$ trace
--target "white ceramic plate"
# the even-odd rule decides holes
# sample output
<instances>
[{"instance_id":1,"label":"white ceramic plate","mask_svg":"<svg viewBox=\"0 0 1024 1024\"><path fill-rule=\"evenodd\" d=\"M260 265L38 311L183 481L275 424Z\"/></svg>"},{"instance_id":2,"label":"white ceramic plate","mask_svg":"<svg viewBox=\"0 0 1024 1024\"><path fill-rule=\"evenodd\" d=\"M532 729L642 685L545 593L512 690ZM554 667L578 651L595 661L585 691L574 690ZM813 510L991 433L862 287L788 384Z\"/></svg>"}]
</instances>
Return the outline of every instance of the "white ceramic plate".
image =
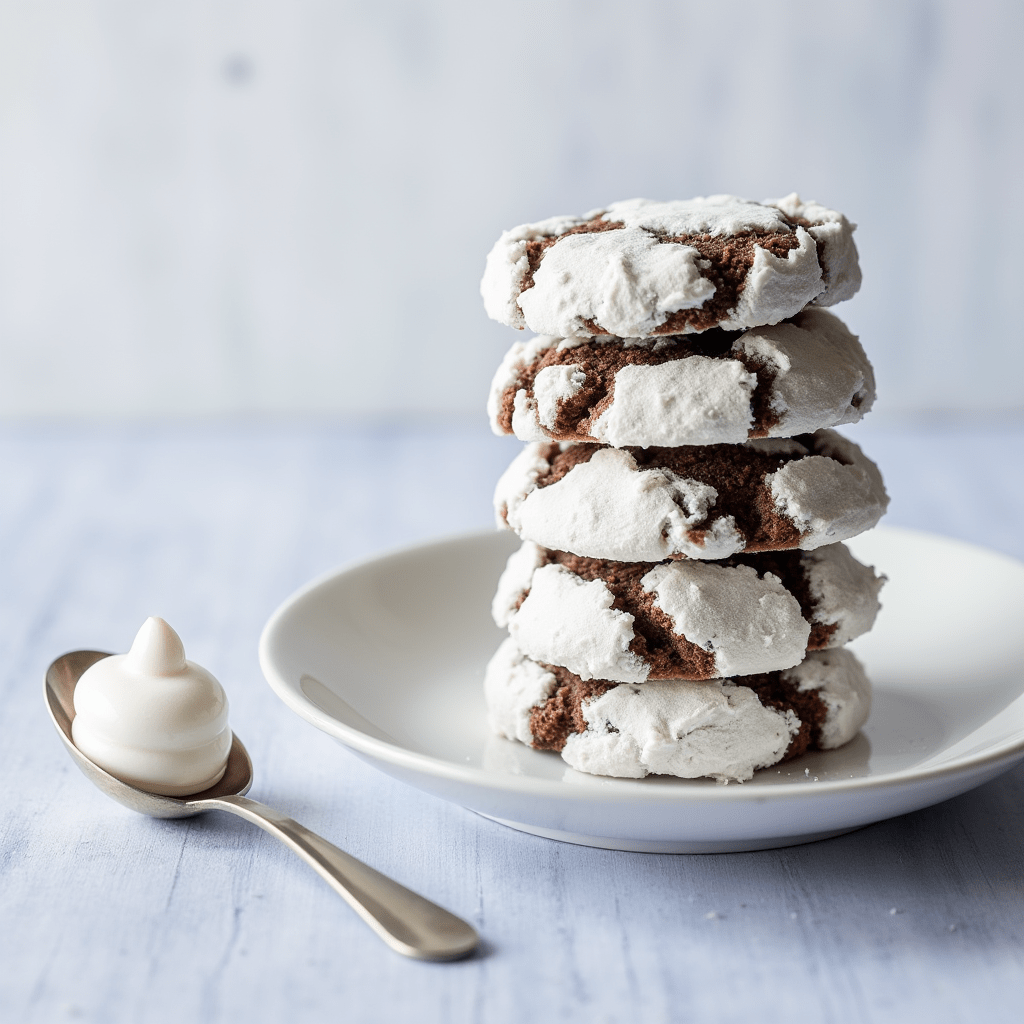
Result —
<instances>
[{"instance_id":1,"label":"white ceramic plate","mask_svg":"<svg viewBox=\"0 0 1024 1024\"><path fill-rule=\"evenodd\" d=\"M642 780L602 779L573 771L555 753L539 752L489 734L481 685L486 662L504 636L490 621L489 606L498 575L518 540L508 532L470 535L388 554L320 578L293 595L271 617L261 639L259 659L271 686L290 708L384 772L520 830L546 837L605 848L655 852L719 852L764 849L822 839L942 801L978 786L1024 759L1024 563L970 545L914 531L880 528L849 543L855 554L889 576L877 626L852 646L866 665L875 687L874 711L862 733L839 751L812 754L760 773L743 786L655 777Z\"/></svg>"}]
</instances>

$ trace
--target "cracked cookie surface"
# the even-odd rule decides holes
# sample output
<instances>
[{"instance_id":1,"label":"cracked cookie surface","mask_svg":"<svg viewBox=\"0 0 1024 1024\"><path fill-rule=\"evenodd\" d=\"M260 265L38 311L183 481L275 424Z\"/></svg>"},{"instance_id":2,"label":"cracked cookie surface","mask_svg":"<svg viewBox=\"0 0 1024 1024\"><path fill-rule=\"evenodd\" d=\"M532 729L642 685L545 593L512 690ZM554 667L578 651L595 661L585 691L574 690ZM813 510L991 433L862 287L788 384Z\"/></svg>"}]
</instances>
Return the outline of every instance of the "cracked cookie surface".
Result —
<instances>
[{"instance_id":1,"label":"cracked cookie surface","mask_svg":"<svg viewBox=\"0 0 1024 1024\"><path fill-rule=\"evenodd\" d=\"M539 662L565 667L582 678L641 683L651 679L703 679L781 670L798 665L807 650L838 647L871 628L879 608L878 593L885 579L857 561L841 543L808 552L790 551L735 555L720 562L681 560L657 562L625 562L583 557L526 542L508 560L491 607L496 624L505 626L522 651Z\"/></svg>"},{"instance_id":2,"label":"cracked cookie surface","mask_svg":"<svg viewBox=\"0 0 1024 1024\"><path fill-rule=\"evenodd\" d=\"M870 409L876 396L873 370L857 338L830 312L811 308L776 326L757 328L738 335L718 329L698 336L674 336L656 339L539 337L512 345L493 378L487 407L491 425L496 434L513 434L523 440L571 440L604 442L617 447L734 444L756 437L786 437L860 420Z\"/></svg>"},{"instance_id":3,"label":"cracked cookie surface","mask_svg":"<svg viewBox=\"0 0 1024 1024\"><path fill-rule=\"evenodd\" d=\"M668 558L722 559L741 551L808 550L848 539L876 525L889 501L879 471L858 446L831 430L791 438L756 440L737 445L629 448L583 443L534 442L526 446L498 481L493 502L499 525L543 546L589 557L627 561L656 561Z\"/></svg>"},{"instance_id":4,"label":"cracked cookie surface","mask_svg":"<svg viewBox=\"0 0 1024 1024\"><path fill-rule=\"evenodd\" d=\"M811 303L828 306L854 295L862 280L851 224L842 214L794 195L759 203L724 194L677 201L626 200L579 217L559 216L504 232L488 256L480 291L490 317L513 327L559 336L612 334L624 337L698 333L716 327L737 330L777 323Z\"/></svg>"},{"instance_id":5,"label":"cracked cookie surface","mask_svg":"<svg viewBox=\"0 0 1024 1024\"><path fill-rule=\"evenodd\" d=\"M606 680L585 680L566 669L532 660L510 639L504 642L487 667L484 689L492 731L538 749L560 752L564 760L577 770L600 775L635 778L657 773L686 778L709 776L725 781L751 779L754 771L798 756L809 750L835 748L851 740L869 715L872 689L856 656L845 649L811 652L797 667L782 671L699 682L672 680L633 685Z\"/></svg>"}]
</instances>

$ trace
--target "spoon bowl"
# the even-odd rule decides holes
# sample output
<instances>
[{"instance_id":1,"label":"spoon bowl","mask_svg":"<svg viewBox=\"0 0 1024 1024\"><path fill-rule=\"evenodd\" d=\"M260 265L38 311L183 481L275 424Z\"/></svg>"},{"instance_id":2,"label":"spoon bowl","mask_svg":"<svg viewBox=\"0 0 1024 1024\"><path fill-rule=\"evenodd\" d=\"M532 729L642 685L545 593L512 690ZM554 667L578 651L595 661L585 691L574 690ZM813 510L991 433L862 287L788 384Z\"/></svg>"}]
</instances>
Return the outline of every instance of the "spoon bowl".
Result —
<instances>
[{"instance_id":1,"label":"spoon bowl","mask_svg":"<svg viewBox=\"0 0 1024 1024\"><path fill-rule=\"evenodd\" d=\"M468 923L347 854L287 816L245 797L253 782L253 765L243 744L233 733L226 771L219 782L202 792L182 798L153 794L121 781L93 762L73 743L74 691L84 671L110 654L106 652L84 650L67 653L52 662L45 675L44 692L48 712L67 750L84 775L107 795L132 810L157 818L185 818L210 810L222 810L242 817L278 838L317 871L391 948L404 955L423 960L453 960L468 955L480 943L477 933Z\"/></svg>"},{"instance_id":2,"label":"spoon bowl","mask_svg":"<svg viewBox=\"0 0 1024 1024\"><path fill-rule=\"evenodd\" d=\"M71 726L74 715L74 692L79 678L91 666L110 654L97 651L73 651L53 661L46 673L44 690L50 715L68 751L83 774L107 795L132 810L157 818L178 818L194 816L209 808L196 804L208 799L245 795L254 781L252 762L242 742L233 734L225 773L218 783L203 792L181 798L153 794L126 783L108 773L83 754L73 742Z\"/></svg>"}]
</instances>

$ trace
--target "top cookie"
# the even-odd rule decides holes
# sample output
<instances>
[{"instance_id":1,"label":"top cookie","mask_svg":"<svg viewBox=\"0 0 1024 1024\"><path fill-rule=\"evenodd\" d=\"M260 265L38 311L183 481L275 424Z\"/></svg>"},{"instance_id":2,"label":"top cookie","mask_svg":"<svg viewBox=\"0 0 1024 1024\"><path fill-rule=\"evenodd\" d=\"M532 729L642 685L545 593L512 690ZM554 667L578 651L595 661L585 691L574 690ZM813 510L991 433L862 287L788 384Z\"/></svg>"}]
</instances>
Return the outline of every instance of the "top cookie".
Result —
<instances>
[{"instance_id":1,"label":"top cookie","mask_svg":"<svg viewBox=\"0 0 1024 1024\"><path fill-rule=\"evenodd\" d=\"M759 204L726 194L665 203L641 199L622 201L579 217L559 216L504 232L488 256L480 290L489 316L510 326L563 337L608 334L624 337L695 333L714 327L736 330L776 324L811 303L828 306L853 296L862 281L851 223L842 215L813 202L803 203L796 194Z\"/></svg>"}]
</instances>

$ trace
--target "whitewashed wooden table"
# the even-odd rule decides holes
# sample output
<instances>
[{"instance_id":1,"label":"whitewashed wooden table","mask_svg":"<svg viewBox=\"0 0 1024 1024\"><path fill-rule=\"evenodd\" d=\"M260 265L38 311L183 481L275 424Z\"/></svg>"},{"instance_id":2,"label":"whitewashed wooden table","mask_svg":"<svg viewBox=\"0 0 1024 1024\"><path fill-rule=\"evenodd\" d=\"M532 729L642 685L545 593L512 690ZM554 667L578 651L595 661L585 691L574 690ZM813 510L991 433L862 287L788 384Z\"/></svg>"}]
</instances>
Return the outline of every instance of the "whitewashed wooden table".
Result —
<instances>
[{"instance_id":1,"label":"whitewashed wooden table","mask_svg":"<svg viewBox=\"0 0 1024 1024\"><path fill-rule=\"evenodd\" d=\"M641 856L563 845L517 833L381 776L285 709L261 679L255 651L262 624L280 600L316 573L384 548L489 524L489 490L517 446L469 422L398 427L244 425L137 427L6 426L0 430L0 764L0 1019L25 1022L348 1021L486 1022L564 1021L1020 1021L1024 966L1024 771L1018 769L959 799L828 842L762 853L713 856ZM413 963L389 952L321 881L271 838L238 820L215 814L179 822L148 820L112 804L78 774L52 730L40 696L43 670L55 655L77 647L123 650L147 615L162 614L181 632L191 657L212 669L230 690L233 723L257 765L253 795L289 813L345 849L474 922L485 938L483 954L455 965ZM866 428L851 432L883 466L894 500L888 521L971 539L979 515L963 494L980 494L991 546L1024 558L1020 423L1001 428Z\"/></svg>"}]
</instances>

